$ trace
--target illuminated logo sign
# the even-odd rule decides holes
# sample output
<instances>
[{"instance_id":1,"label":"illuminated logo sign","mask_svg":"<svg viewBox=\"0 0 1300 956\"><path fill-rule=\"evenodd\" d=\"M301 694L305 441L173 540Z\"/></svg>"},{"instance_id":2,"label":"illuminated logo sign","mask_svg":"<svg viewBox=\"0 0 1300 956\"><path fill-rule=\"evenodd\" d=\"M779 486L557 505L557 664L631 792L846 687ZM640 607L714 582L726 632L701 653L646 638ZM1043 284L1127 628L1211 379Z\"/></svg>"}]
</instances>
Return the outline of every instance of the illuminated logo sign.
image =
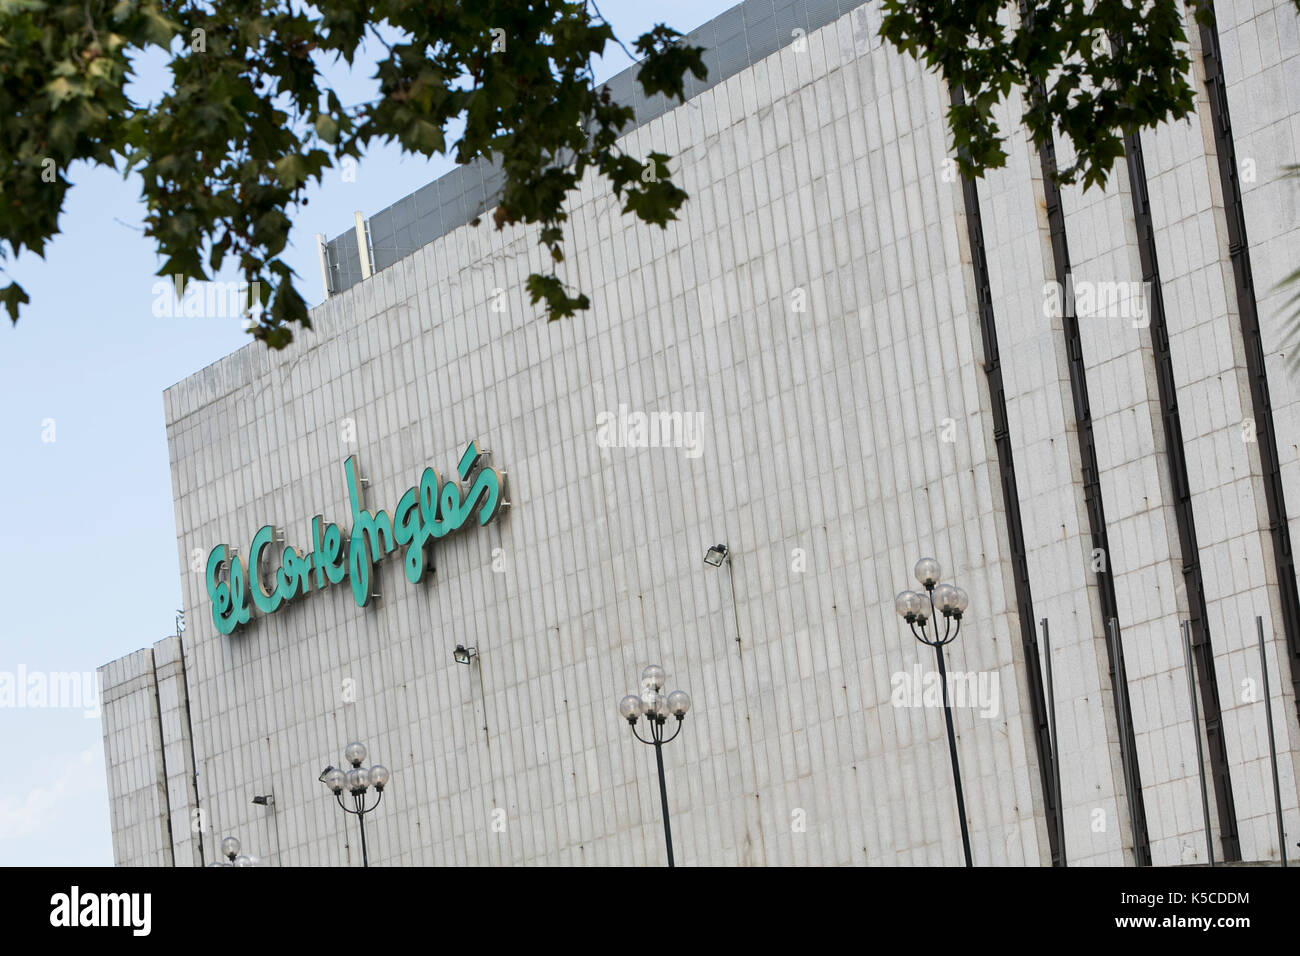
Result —
<instances>
[{"instance_id":1,"label":"illuminated logo sign","mask_svg":"<svg viewBox=\"0 0 1300 956\"><path fill-rule=\"evenodd\" d=\"M426 467L418 484L405 491L391 516L386 511L371 512L364 508L354 455L344 462L352 516L351 535L346 540L340 527L318 515L312 519L312 551L306 554L290 546L284 546L278 570L268 567L267 554L276 539L275 527L263 526L252 538L247 565L224 544L212 548L206 564L206 583L216 629L226 636L251 619L254 610L260 615L270 614L297 597L349 579L355 603L364 608L374 594L371 584L374 563L403 546L406 578L413 584L421 580L430 566L427 555L432 542L461 528L476 516L480 527L491 521L508 502L503 500L505 474L486 465L486 453L471 441L458 464L459 481L443 478L433 467Z\"/></svg>"}]
</instances>

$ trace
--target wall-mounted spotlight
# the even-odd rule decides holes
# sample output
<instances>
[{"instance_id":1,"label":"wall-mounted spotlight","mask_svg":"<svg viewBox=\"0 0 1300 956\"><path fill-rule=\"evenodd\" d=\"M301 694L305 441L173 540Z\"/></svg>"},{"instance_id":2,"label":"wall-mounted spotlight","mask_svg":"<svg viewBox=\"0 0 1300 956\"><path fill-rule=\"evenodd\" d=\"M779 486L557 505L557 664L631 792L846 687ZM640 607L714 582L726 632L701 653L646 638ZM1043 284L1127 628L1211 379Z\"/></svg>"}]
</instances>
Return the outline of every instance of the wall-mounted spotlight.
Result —
<instances>
[{"instance_id":1,"label":"wall-mounted spotlight","mask_svg":"<svg viewBox=\"0 0 1300 956\"><path fill-rule=\"evenodd\" d=\"M329 775L336 769L331 765L325 768L318 777L318 781L324 783Z\"/></svg>"},{"instance_id":2,"label":"wall-mounted spotlight","mask_svg":"<svg viewBox=\"0 0 1300 956\"><path fill-rule=\"evenodd\" d=\"M265 795L257 795L252 798L252 803L256 805L267 806L272 806L274 803L274 797L270 794Z\"/></svg>"},{"instance_id":3,"label":"wall-mounted spotlight","mask_svg":"<svg viewBox=\"0 0 1300 956\"><path fill-rule=\"evenodd\" d=\"M472 659L478 656L477 651L475 647L467 647L458 643L454 650L454 658L457 663L468 665Z\"/></svg>"},{"instance_id":4,"label":"wall-mounted spotlight","mask_svg":"<svg viewBox=\"0 0 1300 956\"><path fill-rule=\"evenodd\" d=\"M728 576L731 593L736 632L735 641L741 643L739 628L739 618L735 590L735 566L731 560L728 546L722 542L709 548L704 557L704 562L708 567L719 568L726 564L728 571Z\"/></svg>"}]
</instances>

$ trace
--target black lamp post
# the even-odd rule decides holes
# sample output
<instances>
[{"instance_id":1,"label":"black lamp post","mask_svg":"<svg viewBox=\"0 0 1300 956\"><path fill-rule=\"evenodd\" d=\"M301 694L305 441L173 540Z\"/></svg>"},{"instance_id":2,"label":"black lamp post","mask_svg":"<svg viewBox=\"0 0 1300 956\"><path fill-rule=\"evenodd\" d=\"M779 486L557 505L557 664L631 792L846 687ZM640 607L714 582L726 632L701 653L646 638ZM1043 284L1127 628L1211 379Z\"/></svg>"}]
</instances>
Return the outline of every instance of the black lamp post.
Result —
<instances>
[{"instance_id":1,"label":"black lamp post","mask_svg":"<svg viewBox=\"0 0 1300 956\"><path fill-rule=\"evenodd\" d=\"M352 742L345 749L345 758L352 768L346 771L330 766L323 771L319 778L334 794L340 808L346 813L355 815L359 820L363 866L368 868L368 857L364 821L365 815L377 808L382 799L384 788L389 783L390 773L386 767L377 764L365 769L360 766L368 754L365 746L358 742ZM353 800L353 810L344 805L343 792L346 788ZM372 786L377 795L373 804L367 807L367 792Z\"/></svg>"},{"instance_id":2,"label":"black lamp post","mask_svg":"<svg viewBox=\"0 0 1300 956\"><path fill-rule=\"evenodd\" d=\"M673 853L665 775L661 747L679 735L682 722L691 705L690 696L679 689L665 696L662 691L666 678L665 670L657 665L649 665L642 672L642 695L626 695L619 703L619 713L632 727L634 736L643 743L654 746L656 756L669 868L675 866ZM636 730L637 719L645 715L650 732L650 739L643 738ZM670 714L676 717L677 724L671 736L664 738L664 726Z\"/></svg>"},{"instance_id":3,"label":"black lamp post","mask_svg":"<svg viewBox=\"0 0 1300 956\"><path fill-rule=\"evenodd\" d=\"M956 639L960 630L962 615L969 603L969 597L963 589L939 581L941 570L938 562L931 558L922 558L914 568L915 577L925 587L926 595L906 589L896 597L896 610L908 624L917 640L935 649L940 680L966 867L973 866L970 841L949 697L943 647ZM945 621L942 637L939 633L936 611L942 614Z\"/></svg>"}]
</instances>

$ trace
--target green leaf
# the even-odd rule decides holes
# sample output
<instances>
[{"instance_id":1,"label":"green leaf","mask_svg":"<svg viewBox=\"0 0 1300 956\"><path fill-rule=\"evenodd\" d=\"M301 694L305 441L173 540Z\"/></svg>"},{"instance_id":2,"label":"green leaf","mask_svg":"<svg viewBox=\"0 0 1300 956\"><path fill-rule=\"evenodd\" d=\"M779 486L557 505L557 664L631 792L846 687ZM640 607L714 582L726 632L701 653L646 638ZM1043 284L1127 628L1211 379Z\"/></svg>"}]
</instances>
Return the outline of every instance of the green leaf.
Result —
<instances>
[{"instance_id":1,"label":"green leaf","mask_svg":"<svg viewBox=\"0 0 1300 956\"><path fill-rule=\"evenodd\" d=\"M643 183L641 162L621 154L617 140L634 114L593 81L589 63L615 39L612 30L584 4L563 0L377 5L356 0L333 0L323 7L221 0L204 3L121 0L90 4L0 0L0 98L9 97L5 133L0 142L0 258L26 250L40 252L59 229L69 167L79 161L117 168L141 182L145 233L156 245L164 273L199 277L234 261L249 281L264 281L267 307L253 335L272 349L282 347L311 320L294 278L279 258L290 240L290 213L333 160L361 157L370 142L395 143L422 156L451 153L463 162L490 156L504 172L495 223L533 223L550 259L563 262L567 205L586 172L595 167L638 218L663 225L686 198L665 176ZM648 92L682 96L687 72L704 77L702 54L661 23L646 36L640 84ZM359 55L372 56L381 96L350 109L317 67L336 57L353 64ZM170 80L159 96L136 103L126 93L135 58L162 46ZM550 275L528 278L529 291L552 319L589 307L587 297ZM3 292L12 318L28 299L16 283ZM59 172L52 183L40 179L45 159ZM202 29L204 50L192 48L193 31ZM377 28L382 50L364 42ZM492 46L497 30L504 31L505 47Z\"/></svg>"},{"instance_id":2,"label":"green leaf","mask_svg":"<svg viewBox=\"0 0 1300 956\"><path fill-rule=\"evenodd\" d=\"M19 305L30 303L30 299L24 290L15 282L11 282L8 286L0 290L0 298L9 314L12 323L16 324L19 317Z\"/></svg>"},{"instance_id":3,"label":"green leaf","mask_svg":"<svg viewBox=\"0 0 1300 956\"><path fill-rule=\"evenodd\" d=\"M316 134L325 142L333 145L337 140L339 129L338 123L328 113L321 113L316 116L315 127Z\"/></svg>"}]
</instances>

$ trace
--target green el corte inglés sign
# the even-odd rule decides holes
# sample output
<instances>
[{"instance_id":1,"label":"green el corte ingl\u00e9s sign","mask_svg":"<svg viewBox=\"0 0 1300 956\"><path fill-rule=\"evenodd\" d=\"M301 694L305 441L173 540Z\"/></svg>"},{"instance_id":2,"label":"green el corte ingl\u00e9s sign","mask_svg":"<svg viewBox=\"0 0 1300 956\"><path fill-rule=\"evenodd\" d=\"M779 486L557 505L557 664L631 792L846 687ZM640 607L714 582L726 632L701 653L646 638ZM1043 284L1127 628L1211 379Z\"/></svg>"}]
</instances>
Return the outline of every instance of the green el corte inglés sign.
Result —
<instances>
[{"instance_id":1,"label":"green el corte ingl\u00e9s sign","mask_svg":"<svg viewBox=\"0 0 1300 956\"><path fill-rule=\"evenodd\" d=\"M411 584L422 580L429 566L427 551L432 542L461 528L476 514L479 526L488 524L508 502L503 501L504 473L485 465L474 472L486 453L471 441L458 464L459 481L443 479L435 469L426 466L418 484L405 491L391 516L383 510L373 513L364 508L354 455L344 461L352 518L351 535L346 541L338 524L326 523L320 514L312 519L313 550L305 555L292 546L284 546L278 571L262 576L264 558L275 539L275 526L262 526L252 539L247 564L223 544L213 547L206 564L206 584L217 632L228 635L251 619L254 610L261 615L271 614L296 597L349 579L355 603L364 608L372 598L371 579L375 563L403 546L405 574ZM474 477L467 491L460 484ZM274 579L274 587L268 589L264 582Z\"/></svg>"}]
</instances>

